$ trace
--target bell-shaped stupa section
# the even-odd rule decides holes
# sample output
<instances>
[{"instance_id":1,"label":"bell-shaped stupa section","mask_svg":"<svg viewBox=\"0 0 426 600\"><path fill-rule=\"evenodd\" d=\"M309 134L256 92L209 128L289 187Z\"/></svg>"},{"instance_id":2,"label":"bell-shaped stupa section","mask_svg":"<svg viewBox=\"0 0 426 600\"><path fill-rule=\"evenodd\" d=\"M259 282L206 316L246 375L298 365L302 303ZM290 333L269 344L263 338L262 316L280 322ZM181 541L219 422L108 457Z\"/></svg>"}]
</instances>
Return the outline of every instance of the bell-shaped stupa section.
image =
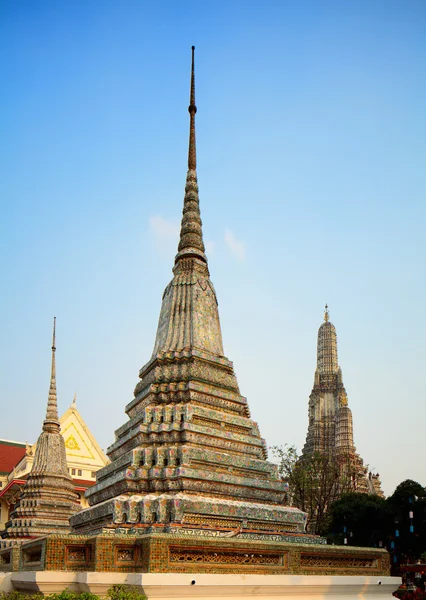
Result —
<instances>
[{"instance_id":1,"label":"bell-shaped stupa section","mask_svg":"<svg viewBox=\"0 0 426 600\"><path fill-rule=\"evenodd\" d=\"M164 531L198 529L248 531L252 533L272 534L304 531L305 515L297 509L284 507L287 485L280 479L276 465L267 461L266 445L260 436L257 423L251 420L246 399L240 393L232 362L224 356L216 293L210 278L202 233L196 169L194 60L192 61L191 84L189 153L180 240L173 270L173 279L165 289L152 358L139 372L140 380L135 389L134 398L125 409L129 419L116 433L116 440L108 450L111 464L97 472L97 483L86 494L91 506L71 520L75 532L99 531L105 528L122 528L124 524L143 531L153 526L164 527Z\"/></svg>"}]
</instances>

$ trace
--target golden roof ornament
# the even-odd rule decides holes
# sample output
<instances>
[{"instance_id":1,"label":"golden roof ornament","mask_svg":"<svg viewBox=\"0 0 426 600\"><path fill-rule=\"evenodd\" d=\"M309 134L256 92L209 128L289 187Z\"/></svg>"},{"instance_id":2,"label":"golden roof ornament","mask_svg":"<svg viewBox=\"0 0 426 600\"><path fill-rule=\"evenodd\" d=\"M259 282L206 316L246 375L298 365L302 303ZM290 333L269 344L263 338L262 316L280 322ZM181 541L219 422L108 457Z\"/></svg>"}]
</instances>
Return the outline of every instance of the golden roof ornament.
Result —
<instances>
[{"instance_id":1,"label":"golden roof ornament","mask_svg":"<svg viewBox=\"0 0 426 600\"><path fill-rule=\"evenodd\" d=\"M325 308L324 317L324 321L327 322L329 321L329 313L328 306L326 303Z\"/></svg>"}]
</instances>

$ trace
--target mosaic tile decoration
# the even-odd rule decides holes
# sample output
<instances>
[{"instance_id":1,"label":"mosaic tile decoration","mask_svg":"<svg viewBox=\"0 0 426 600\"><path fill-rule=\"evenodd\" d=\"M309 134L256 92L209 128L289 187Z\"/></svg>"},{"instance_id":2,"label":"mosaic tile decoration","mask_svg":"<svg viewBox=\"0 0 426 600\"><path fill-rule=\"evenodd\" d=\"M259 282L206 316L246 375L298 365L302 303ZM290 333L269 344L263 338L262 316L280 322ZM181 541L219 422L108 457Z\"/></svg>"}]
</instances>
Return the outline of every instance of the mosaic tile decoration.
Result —
<instances>
[{"instance_id":1,"label":"mosaic tile decoration","mask_svg":"<svg viewBox=\"0 0 426 600\"><path fill-rule=\"evenodd\" d=\"M111 535L104 534L92 536L82 535L53 535L28 542L8 549L18 553L20 561L8 566L7 570L84 571L130 573L187 573L284 574L359 575L387 575L389 571L389 554L382 549L328 546L321 544L312 545L295 540L290 543L266 539L243 539L216 537L206 537L199 534L191 536L163 533L152 533L139 535L123 534L114 528ZM305 541L309 536L298 536Z\"/></svg>"}]
</instances>

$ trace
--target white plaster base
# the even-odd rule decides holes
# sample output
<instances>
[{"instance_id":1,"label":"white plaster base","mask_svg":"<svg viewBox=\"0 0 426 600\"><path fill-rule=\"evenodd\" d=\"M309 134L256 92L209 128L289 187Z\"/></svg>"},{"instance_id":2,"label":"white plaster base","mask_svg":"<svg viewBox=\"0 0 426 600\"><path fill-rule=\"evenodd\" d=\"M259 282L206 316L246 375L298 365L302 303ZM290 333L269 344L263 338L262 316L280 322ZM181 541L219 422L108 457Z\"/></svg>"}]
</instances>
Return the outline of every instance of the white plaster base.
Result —
<instances>
[{"instance_id":1,"label":"white plaster base","mask_svg":"<svg viewBox=\"0 0 426 600\"><path fill-rule=\"evenodd\" d=\"M9 572L5 572L7 573L0 573L0 592L5 592L5 593L9 592L13 590L13 588L11 580L11 575L13 575Z\"/></svg>"},{"instance_id":2,"label":"white plaster base","mask_svg":"<svg viewBox=\"0 0 426 600\"><path fill-rule=\"evenodd\" d=\"M171 574L127 574L96 572L63 572L41 571L39 572L18 572L11 574L11 583L15 589L26 592L34 592L39 591L45 594L62 591L67 588L74 591L88 591L103 596L113 584L124 584L138 586L148 599L165 600L173 599L188 600L245 600L249 596L261 600L279 599L322 600L329 598L335 600L351 599L372 600L391 600L392 592L396 590L401 582L400 578L384 576L371 577L355 576L315 576L283 575Z\"/></svg>"}]
</instances>

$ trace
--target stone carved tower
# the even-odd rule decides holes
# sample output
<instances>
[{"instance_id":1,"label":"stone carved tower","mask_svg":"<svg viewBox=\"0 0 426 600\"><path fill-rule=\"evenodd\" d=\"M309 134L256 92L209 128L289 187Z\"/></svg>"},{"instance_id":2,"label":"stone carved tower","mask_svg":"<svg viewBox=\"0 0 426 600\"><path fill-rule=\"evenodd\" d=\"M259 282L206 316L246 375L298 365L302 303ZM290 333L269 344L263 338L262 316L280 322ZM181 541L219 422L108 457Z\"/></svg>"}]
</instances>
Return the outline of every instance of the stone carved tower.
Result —
<instances>
[{"instance_id":1,"label":"stone carved tower","mask_svg":"<svg viewBox=\"0 0 426 600\"><path fill-rule=\"evenodd\" d=\"M141 368L133 399L126 407L128 421L116 431L116 440L107 451L111 464L97 472L97 483L85 494L91 506L71 519L74 531L82 533L129 527L134 531L146 531L153 527L168 532L202 530L215 534L226 529L261 533L304 532L305 514L297 509L283 506L288 487L280 479L276 465L268 462L265 442L260 436L258 426L251 418L246 399L240 393L232 362L224 356L216 293L210 278L202 233L196 167L194 51L193 47L189 109L190 125L188 163L180 238L171 281L164 292L153 353L148 363Z\"/></svg>"},{"instance_id":2,"label":"stone carved tower","mask_svg":"<svg viewBox=\"0 0 426 600\"><path fill-rule=\"evenodd\" d=\"M313 389L310 395L308 416L309 420L307 437L302 453L305 457L313 455L314 453L327 454L337 459L343 468L348 467L353 475L353 489L359 492L371 493L383 495L378 475L368 474L361 458L357 453L353 437L353 420L342 378L342 372L338 363L337 340L336 329L329 319L328 305L325 309L324 320L318 331L317 353L317 367L315 372Z\"/></svg>"},{"instance_id":3,"label":"stone carved tower","mask_svg":"<svg viewBox=\"0 0 426 600\"><path fill-rule=\"evenodd\" d=\"M62 435L58 416L56 382L55 344L56 322L55 317L53 332L51 370L50 384L46 415L41 433L37 441L36 450L33 465L16 508L11 514L11 518L2 534L3 538L33 538L55 533L68 533L70 529L69 520L71 516L79 510L78 498L74 490L74 484L69 474L67 465L65 443Z\"/></svg>"}]
</instances>

